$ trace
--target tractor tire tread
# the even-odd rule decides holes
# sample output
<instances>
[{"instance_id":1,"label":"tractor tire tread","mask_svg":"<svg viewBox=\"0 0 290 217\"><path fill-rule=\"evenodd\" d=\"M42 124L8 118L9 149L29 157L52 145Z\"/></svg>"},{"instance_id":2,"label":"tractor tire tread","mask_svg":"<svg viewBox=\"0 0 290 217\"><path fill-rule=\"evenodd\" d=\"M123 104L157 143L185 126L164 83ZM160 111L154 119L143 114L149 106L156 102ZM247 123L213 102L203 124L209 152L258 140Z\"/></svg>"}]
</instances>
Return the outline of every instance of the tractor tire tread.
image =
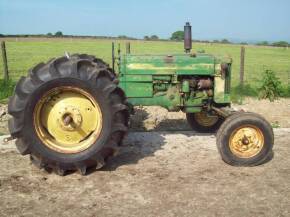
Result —
<instances>
[{"instance_id":1,"label":"tractor tire tread","mask_svg":"<svg viewBox=\"0 0 290 217\"><path fill-rule=\"evenodd\" d=\"M93 167L100 169L105 165L107 159L114 155L122 141L128 130L129 120L129 108L127 104L127 100L124 92L113 81L117 79L115 74L104 61L93 56L84 54L73 54L69 58L65 57L55 58L45 64L41 63L30 69L27 77L22 77L16 87L15 93L10 99L8 108L8 112L12 117L9 121L9 127L11 135L17 139L16 145L19 152L23 155L30 154L32 163L38 167L53 171L59 175L64 175L69 171L78 171L84 176L88 168ZM74 163L69 164L60 162L56 162L50 159L45 156L41 156L28 139L24 132L25 124L24 118L26 109L29 105L29 101L35 90L46 82L51 82L61 78L69 78L78 79L89 83L93 86L102 86L103 92L108 103L111 107L113 120L111 132L109 137L99 152L89 159ZM86 74L82 70L83 68L89 69Z\"/></svg>"}]
</instances>

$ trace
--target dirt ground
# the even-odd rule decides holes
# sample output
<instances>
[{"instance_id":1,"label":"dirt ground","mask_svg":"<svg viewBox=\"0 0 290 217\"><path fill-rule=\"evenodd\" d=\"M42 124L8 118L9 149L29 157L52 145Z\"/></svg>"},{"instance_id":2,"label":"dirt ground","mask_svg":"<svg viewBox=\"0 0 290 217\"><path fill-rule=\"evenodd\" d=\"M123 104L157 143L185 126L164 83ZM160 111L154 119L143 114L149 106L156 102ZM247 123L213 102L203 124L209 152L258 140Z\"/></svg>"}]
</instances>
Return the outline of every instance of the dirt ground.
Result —
<instances>
[{"instance_id":1,"label":"dirt ground","mask_svg":"<svg viewBox=\"0 0 290 217\"><path fill-rule=\"evenodd\" d=\"M1 104L0 105L0 136L3 135L5 135L9 133L8 130L8 122L9 116L7 110L7 105Z\"/></svg>"},{"instance_id":2,"label":"dirt ground","mask_svg":"<svg viewBox=\"0 0 290 217\"><path fill-rule=\"evenodd\" d=\"M199 135L189 131L169 132L162 131L156 132L130 132L121 152L116 158L111 160L105 168L100 171L94 172L86 176L82 176L76 173L63 177L41 171L31 165L28 157L21 157L11 145L1 145L0 156L0 210L1 216L103 216L162 216L166 217L175 216L233 216L237 217L252 216L278 216L285 217L290 216L290 162L289 129L277 129L275 132L276 138L274 159L266 164L258 167L248 168L238 168L229 166L222 162L215 147L215 135Z\"/></svg>"},{"instance_id":3,"label":"dirt ground","mask_svg":"<svg viewBox=\"0 0 290 217\"><path fill-rule=\"evenodd\" d=\"M275 137L274 158L269 162L261 166L250 168L237 168L226 165L220 158L216 148L214 135L199 134L189 131L183 113L167 113L164 109L156 107L137 108L132 120L132 129L125 141L119 155L113 159L100 171L95 171L86 176L82 176L76 173L63 177L41 171L30 164L29 157L21 157L15 149L13 141L7 144L0 140L0 210L1 216L113 216L162 216L166 217L175 216L233 216L237 217L252 216L276 216L285 217L290 216L290 146L289 141L290 129L275 129ZM241 108L264 114L269 121L284 127L289 127L290 123L287 119L290 115L290 100L280 101L270 104L264 100L258 102L250 100ZM0 113L0 118L7 118ZM144 129L153 131L145 133Z\"/></svg>"}]
</instances>

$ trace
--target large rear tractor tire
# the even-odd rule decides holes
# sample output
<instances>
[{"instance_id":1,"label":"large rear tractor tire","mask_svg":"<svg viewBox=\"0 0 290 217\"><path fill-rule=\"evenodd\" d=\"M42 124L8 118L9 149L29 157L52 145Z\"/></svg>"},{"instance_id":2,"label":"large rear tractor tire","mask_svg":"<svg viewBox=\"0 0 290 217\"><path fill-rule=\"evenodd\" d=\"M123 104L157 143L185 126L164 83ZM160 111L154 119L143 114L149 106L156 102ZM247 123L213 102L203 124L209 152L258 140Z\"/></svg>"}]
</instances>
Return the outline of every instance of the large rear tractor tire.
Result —
<instances>
[{"instance_id":1,"label":"large rear tractor tire","mask_svg":"<svg viewBox=\"0 0 290 217\"><path fill-rule=\"evenodd\" d=\"M231 165L236 166L256 166L262 164L271 159L273 153L272 150L274 142L274 137L273 130L270 124L261 116L257 114L245 112L238 112L228 117L222 125L217 133L217 146L223 161Z\"/></svg>"},{"instance_id":2,"label":"large rear tractor tire","mask_svg":"<svg viewBox=\"0 0 290 217\"><path fill-rule=\"evenodd\" d=\"M187 113L186 116L188 123L193 130L200 133L215 133L219 128L224 121L224 118L220 116L216 115L209 115L207 111L202 111L198 113Z\"/></svg>"},{"instance_id":3,"label":"large rear tractor tire","mask_svg":"<svg viewBox=\"0 0 290 217\"><path fill-rule=\"evenodd\" d=\"M9 121L9 128L11 135L17 139L16 145L20 153L23 155L29 154L32 162L40 168L54 171L60 175L65 175L67 171L73 171L78 170L81 174L85 175L88 168L94 168L98 169L104 166L107 159L116 153L128 128L129 114L125 94L117 85L118 81L110 68L103 61L92 56L74 54L70 58L64 57L54 59L45 64L41 63L36 66L32 69L27 77L22 77L16 86L14 95L10 98L8 110L12 117Z\"/></svg>"}]
</instances>

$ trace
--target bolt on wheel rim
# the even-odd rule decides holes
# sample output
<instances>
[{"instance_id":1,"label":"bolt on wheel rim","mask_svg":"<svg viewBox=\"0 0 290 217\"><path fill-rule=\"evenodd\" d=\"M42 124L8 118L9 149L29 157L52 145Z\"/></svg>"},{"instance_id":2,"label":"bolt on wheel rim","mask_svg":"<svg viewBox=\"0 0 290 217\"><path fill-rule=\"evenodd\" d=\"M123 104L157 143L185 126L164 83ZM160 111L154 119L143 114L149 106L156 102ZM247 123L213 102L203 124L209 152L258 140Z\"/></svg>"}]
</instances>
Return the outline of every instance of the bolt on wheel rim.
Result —
<instances>
[{"instance_id":1,"label":"bolt on wheel rim","mask_svg":"<svg viewBox=\"0 0 290 217\"><path fill-rule=\"evenodd\" d=\"M98 138L102 129L102 114L99 105L91 95L85 91L81 89L73 87L59 87L50 91L43 96L41 98L37 104L34 111L34 127L40 140L49 148L60 153L78 153L87 149L93 145Z\"/></svg>"},{"instance_id":2,"label":"bolt on wheel rim","mask_svg":"<svg viewBox=\"0 0 290 217\"><path fill-rule=\"evenodd\" d=\"M261 130L258 128L254 126L250 125L246 126L243 126L234 131L231 135L229 145L230 143L230 149L233 154L240 158L250 158L255 156L259 154L261 151L264 145L264 136Z\"/></svg>"},{"instance_id":3,"label":"bolt on wheel rim","mask_svg":"<svg viewBox=\"0 0 290 217\"><path fill-rule=\"evenodd\" d=\"M219 118L218 116L210 116L206 113L208 112L203 111L202 112L196 113L194 115L196 121L201 125L206 127L210 127L217 123L217 122Z\"/></svg>"}]
</instances>

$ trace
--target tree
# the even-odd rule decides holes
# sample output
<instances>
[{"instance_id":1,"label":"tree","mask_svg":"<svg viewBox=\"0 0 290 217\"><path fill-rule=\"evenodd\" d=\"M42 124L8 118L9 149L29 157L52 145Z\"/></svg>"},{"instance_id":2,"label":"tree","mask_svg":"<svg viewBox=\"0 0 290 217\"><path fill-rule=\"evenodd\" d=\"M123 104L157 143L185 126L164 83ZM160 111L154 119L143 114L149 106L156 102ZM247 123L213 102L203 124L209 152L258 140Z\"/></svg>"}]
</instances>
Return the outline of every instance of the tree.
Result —
<instances>
[{"instance_id":1,"label":"tree","mask_svg":"<svg viewBox=\"0 0 290 217\"><path fill-rule=\"evenodd\" d=\"M144 36L144 40L150 40L150 37L148 36Z\"/></svg>"},{"instance_id":2,"label":"tree","mask_svg":"<svg viewBox=\"0 0 290 217\"><path fill-rule=\"evenodd\" d=\"M177 31L173 33L172 32L171 40L181 41L184 40L184 31Z\"/></svg>"},{"instance_id":3,"label":"tree","mask_svg":"<svg viewBox=\"0 0 290 217\"><path fill-rule=\"evenodd\" d=\"M255 45L262 46L268 46L269 45L268 41L261 41L263 42L259 42Z\"/></svg>"},{"instance_id":4,"label":"tree","mask_svg":"<svg viewBox=\"0 0 290 217\"><path fill-rule=\"evenodd\" d=\"M48 38L49 37L52 37L53 35L53 34L49 32L50 33L47 33Z\"/></svg>"},{"instance_id":5,"label":"tree","mask_svg":"<svg viewBox=\"0 0 290 217\"><path fill-rule=\"evenodd\" d=\"M223 39L221 42L221 43L226 44L230 44L231 42L227 39Z\"/></svg>"},{"instance_id":6,"label":"tree","mask_svg":"<svg viewBox=\"0 0 290 217\"><path fill-rule=\"evenodd\" d=\"M56 37L62 37L63 35L63 33L61 31L57 31L55 34Z\"/></svg>"},{"instance_id":7,"label":"tree","mask_svg":"<svg viewBox=\"0 0 290 217\"><path fill-rule=\"evenodd\" d=\"M121 39L128 39L128 36L124 35L119 35L118 38Z\"/></svg>"},{"instance_id":8,"label":"tree","mask_svg":"<svg viewBox=\"0 0 290 217\"><path fill-rule=\"evenodd\" d=\"M152 40L159 40L159 37L157 35L153 35L149 38Z\"/></svg>"},{"instance_id":9,"label":"tree","mask_svg":"<svg viewBox=\"0 0 290 217\"><path fill-rule=\"evenodd\" d=\"M288 47L289 46L288 42L284 41L280 41L279 42L275 42L271 45L273 46L278 47Z\"/></svg>"},{"instance_id":10,"label":"tree","mask_svg":"<svg viewBox=\"0 0 290 217\"><path fill-rule=\"evenodd\" d=\"M218 40L213 40L213 43L220 43L220 41Z\"/></svg>"}]
</instances>

